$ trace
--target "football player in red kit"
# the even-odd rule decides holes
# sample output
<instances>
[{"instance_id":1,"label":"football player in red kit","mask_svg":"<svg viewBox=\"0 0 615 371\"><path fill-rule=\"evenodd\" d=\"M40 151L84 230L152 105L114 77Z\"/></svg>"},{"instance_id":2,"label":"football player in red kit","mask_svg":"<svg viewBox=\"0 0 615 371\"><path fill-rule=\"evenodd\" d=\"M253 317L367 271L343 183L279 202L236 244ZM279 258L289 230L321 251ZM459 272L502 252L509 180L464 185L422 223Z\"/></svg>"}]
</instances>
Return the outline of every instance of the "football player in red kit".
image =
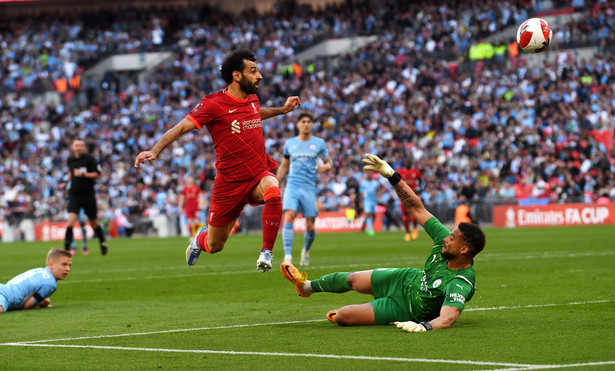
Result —
<instances>
[{"instance_id":1,"label":"football player in red kit","mask_svg":"<svg viewBox=\"0 0 615 371\"><path fill-rule=\"evenodd\" d=\"M195 235L201 225L198 215L199 210L203 207L204 202L202 198L203 197L203 193L200 187L194 183L194 178L191 176L185 176L185 186L179 195L178 202L179 209L185 213L188 229L191 237Z\"/></svg>"},{"instance_id":2,"label":"football player in red kit","mask_svg":"<svg viewBox=\"0 0 615 371\"><path fill-rule=\"evenodd\" d=\"M135 160L135 168L147 160L154 161L161 151L183 135L195 129L207 128L212 138L216 153L216 165L217 173L211 197L208 219L208 229L202 228L186 249L186 260L189 265L195 264L203 250L212 254L222 250L238 217L246 204L256 205L264 204L262 216L263 232L263 245L257 261L257 270L267 271L271 269L272 251L279 229L282 213L281 197L278 178L273 174L278 164L266 153L263 134L262 120L275 116L288 113L301 103L299 98L295 96L287 98L283 107L275 108L261 107L257 93L262 77L258 69L254 54L247 50L237 50L226 57L221 68L221 76L228 86L219 92L205 96L185 118L165 133L151 149L140 153Z\"/></svg>"},{"instance_id":3,"label":"football player in red kit","mask_svg":"<svg viewBox=\"0 0 615 371\"><path fill-rule=\"evenodd\" d=\"M421 171L413 167L412 160L406 159L404 162L404 168L397 170L403 181L418 195L421 178ZM418 238L417 220L406 210L402 203L401 208L402 221L406 232L405 239L407 242ZM411 220L413 224L413 231L410 230L410 224Z\"/></svg>"}]
</instances>

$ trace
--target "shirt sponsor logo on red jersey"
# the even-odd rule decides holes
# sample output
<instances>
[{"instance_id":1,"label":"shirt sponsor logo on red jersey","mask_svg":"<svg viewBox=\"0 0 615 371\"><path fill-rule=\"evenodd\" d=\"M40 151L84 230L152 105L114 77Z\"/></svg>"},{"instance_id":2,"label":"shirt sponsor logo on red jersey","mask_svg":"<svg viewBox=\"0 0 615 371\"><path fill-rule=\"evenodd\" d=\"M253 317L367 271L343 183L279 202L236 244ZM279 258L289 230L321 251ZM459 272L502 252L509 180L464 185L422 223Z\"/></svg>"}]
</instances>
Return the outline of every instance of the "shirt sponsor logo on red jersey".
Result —
<instances>
[{"instance_id":1,"label":"shirt sponsor logo on red jersey","mask_svg":"<svg viewBox=\"0 0 615 371\"><path fill-rule=\"evenodd\" d=\"M235 120L231 123L231 130L233 134L238 134L242 131L259 128L263 127L262 126L262 121L259 117L255 119L243 121L240 123L239 121Z\"/></svg>"},{"instance_id":2,"label":"shirt sponsor logo on red jersey","mask_svg":"<svg viewBox=\"0 0 615 371\"><path fill-rule=\"evenodd\" d=\"M262 122L261 118L255 118L257 119L247 120L242 122L242 130L246 130L258 128L262 127Z\"/></svg>"},{"instance_id":3,"label":"shirt sponsor logo on red jersey","mask_svg":"<svg viewBox=\"0 0 615 371\"><path fill-rule=\"evenodd\" d=\"M231 124L231 129L233 134L240 133L241 131L240 125L238 121L236 120L234 120Z\"/></svg>"}]
</instances>

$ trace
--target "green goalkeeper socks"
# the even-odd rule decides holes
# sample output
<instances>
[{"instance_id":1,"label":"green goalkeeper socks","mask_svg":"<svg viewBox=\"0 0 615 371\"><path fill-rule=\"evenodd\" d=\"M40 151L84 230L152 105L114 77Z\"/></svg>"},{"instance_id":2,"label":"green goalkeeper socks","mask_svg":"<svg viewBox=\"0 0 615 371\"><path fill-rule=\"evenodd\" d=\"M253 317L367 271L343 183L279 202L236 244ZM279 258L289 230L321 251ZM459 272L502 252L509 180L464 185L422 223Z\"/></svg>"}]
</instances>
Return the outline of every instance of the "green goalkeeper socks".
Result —
<instances>
[{"instance_id":1,"label":"green goalkeeper socks","mask_svg":"<svg viewBox=\"0 0 615 371\"><path fill-rule=\"evenodd\" d=\"M322 292L341 293L346 292L351 290L351 286L348 280L349 272L338 272L334 273L328 274L320 278L311 281L311 285L312 289L316 292Z\"/></svg>"}]
</instances>

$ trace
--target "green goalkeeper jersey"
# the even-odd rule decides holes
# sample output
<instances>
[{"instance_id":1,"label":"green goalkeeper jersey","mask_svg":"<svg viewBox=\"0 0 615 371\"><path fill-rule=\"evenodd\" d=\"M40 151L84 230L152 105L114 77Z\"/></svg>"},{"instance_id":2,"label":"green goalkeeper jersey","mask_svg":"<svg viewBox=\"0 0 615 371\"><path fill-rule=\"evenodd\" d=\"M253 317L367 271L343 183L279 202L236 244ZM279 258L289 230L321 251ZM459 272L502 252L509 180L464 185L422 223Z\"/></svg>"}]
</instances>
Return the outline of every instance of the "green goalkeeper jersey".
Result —
<instances>
[{"instance_id":1,"label":"green goalkeeper jersey","mask_svg":"<svg viewBox=\"0 0 615 371\"><path fill-rule=\"evenodd\" d=\"M475 272L473 266L464 269L454 270L448 268L446 260L442 258L441 251L445 238L450 235L450 231L436 218L432 217L422 226L433 240L434 245L422 271L415 275L409 287L410 311L421 321L428 321L438 317L442 306L454 306L463 311L466 302L472 298L476 287Z\"/></svg>"}]
</instances>

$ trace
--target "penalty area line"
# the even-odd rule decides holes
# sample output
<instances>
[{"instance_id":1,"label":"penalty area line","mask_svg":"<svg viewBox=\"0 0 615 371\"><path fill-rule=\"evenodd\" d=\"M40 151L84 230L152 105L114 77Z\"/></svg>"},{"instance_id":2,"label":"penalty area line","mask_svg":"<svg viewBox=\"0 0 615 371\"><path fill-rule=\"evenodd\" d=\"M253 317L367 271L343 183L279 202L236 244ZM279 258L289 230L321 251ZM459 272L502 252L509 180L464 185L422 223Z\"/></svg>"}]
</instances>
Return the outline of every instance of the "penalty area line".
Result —
<instances>
[{"instance_id":1,"label":"penalty area line","mask_svg":"<svg viewBox=\"0 0 615 371\"><path fill-rule=\"evenodd\" d=\"M84 345L58 344L50 344L14 343L5 343L1 345L14 346L43 347L62 348L72 348L91 349L114 350L130 351L153 352L184 353L210 354L229 355L244 355L267 356L290 357L324 358L333 359L346 359L376 361L390 361L420 363L432 363L453 364L507 367L529 369L542 365L491 362L460 360L431 359L423 358L409 358L387 357L352 355L321 354L303 353L262 352L242 351L205 350L193 349L144 348L138 347L104 346Z\"/></svg>"}]
</instances>

